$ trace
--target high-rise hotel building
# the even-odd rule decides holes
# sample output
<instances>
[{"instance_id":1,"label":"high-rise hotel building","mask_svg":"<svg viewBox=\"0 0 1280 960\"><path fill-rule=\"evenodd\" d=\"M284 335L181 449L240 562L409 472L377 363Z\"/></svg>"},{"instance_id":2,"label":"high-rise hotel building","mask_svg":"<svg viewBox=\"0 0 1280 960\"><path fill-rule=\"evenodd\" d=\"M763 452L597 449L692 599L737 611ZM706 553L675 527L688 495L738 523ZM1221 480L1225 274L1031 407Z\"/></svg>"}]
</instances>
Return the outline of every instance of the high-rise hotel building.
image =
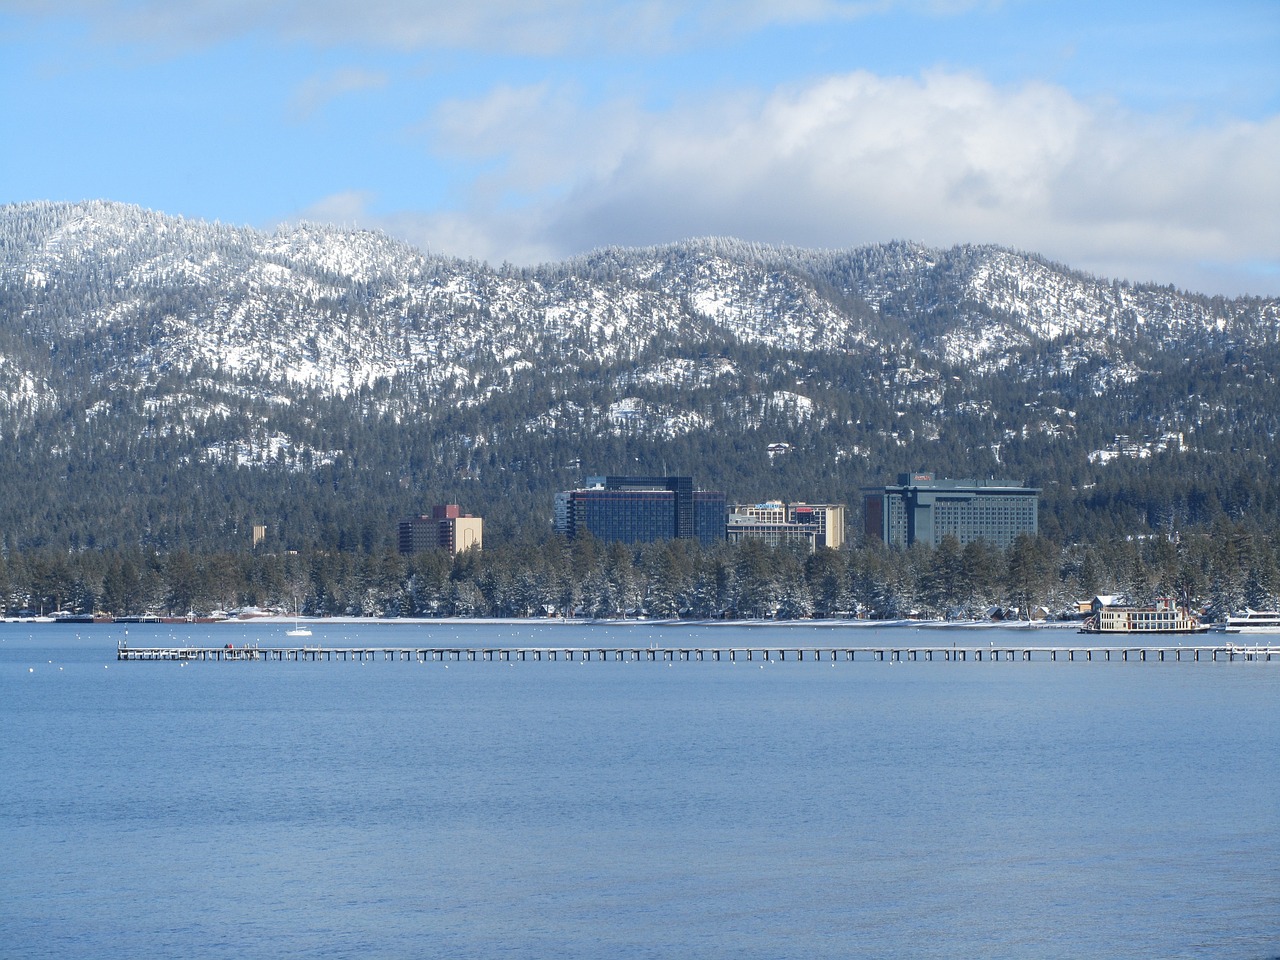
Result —
<instances>
[{"instance_id":1,"label":"high-rise hotel building","mask_svg":"<svg viewBox=\"0 0 1280 960\"><path fill-rule=\"evenodd\" d=\"M696 539L705 544L724 540L726 528L726 499L722 492L694 490L692 477L649 477L606 476L587 478L582 488L557 493L555 503L555 524L557 532L572 540L586 531L600 541L618 541L631 544L673 539Z\"/></svg>"},{"instance_id":2,"label":"high-rise hotel building","mask_svg":"<svg viewBox=\"0 0 1280 960\"><path fill-rule=\"evenodd\" d=\"M412 554L427 550L444 549L452 555L471 549L482 550L483 536L483 519L462 513L456 504L433 506L431 515L421 515L401 520L398 527L398 549L403 554Z\"/></svg>"},{"instance_id":3,"label":"high-rise hotel building","mask_svg":"<svg viewBox=\"0 0 1280 960\"><path fill-rule=\"evenodd\" d=\"M982 539L1001 548L1008 547L1019 534L1036 535L1038 531L1038 488L1020 486L1007 481L937 480L932 473L900 474L897 485L864 489L864 521L866 536L896 546L924 543L937 546L946 535L953 535L962 545Z\"/></svg>"}]
</instances>

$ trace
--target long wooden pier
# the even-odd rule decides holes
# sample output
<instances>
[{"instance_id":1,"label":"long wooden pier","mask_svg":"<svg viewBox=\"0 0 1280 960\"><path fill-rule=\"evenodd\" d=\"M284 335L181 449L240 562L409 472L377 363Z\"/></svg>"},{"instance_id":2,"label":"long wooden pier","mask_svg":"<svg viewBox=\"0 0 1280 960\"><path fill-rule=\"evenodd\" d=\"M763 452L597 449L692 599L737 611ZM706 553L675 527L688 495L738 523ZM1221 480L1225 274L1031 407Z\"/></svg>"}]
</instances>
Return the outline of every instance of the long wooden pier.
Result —
<instances>
[{"instance_id":1,"label":"long wooden pier","mask_svg":"<svg viewBox=\"0 0 1280 960\"><path fill-rule=\"evenodd\" d=\"M824 662L987 662L1036 661L1067 662L1195 662L1280 661L1280 646L1228 644L1175 646L907 646L756 646L722 647L553 646L535 647L414 646L331 647L327 646L273 647L250 646L194 647L134 647L120 644L117 651L118 661L325 662L341 661L458 662L743 662L762 663L797 661Z\"/></svg>"}]
</instances>

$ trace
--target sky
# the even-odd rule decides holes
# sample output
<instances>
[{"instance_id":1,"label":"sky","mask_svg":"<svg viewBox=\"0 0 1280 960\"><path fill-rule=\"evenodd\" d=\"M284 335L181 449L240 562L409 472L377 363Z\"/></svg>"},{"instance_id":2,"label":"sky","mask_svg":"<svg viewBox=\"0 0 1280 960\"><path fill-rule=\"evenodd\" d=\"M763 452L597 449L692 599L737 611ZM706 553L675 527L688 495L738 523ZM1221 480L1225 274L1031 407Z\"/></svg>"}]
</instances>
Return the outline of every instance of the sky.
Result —
<instances>
[{"instance_id":1,"label":"sky","mask_svg":"<svg viewBox=\"0 0 1280 960\"><path fill-rule=\"evenodd\" d=\"M431 253L526 265L558 260L607 246L646 246L711 235L829 250L902 239L938 247L993 242L1099 275L1213 294L1280 296L1280 0L395 0L0 0L0 202L107 199L187 217L266 229L303 219L380 230Z\"/></svg>"}]
</instances>

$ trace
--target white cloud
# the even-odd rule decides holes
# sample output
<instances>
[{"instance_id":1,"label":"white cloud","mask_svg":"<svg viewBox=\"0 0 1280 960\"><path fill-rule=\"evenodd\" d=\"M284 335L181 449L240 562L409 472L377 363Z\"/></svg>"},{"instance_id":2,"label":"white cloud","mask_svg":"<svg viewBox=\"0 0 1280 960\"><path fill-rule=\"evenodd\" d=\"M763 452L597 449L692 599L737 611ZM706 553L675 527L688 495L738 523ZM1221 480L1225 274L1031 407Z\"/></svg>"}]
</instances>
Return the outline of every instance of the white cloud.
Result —
<instances>
[{"instance_id":1,"label":"white cloud","mask_svg":"<svg viewBox=\"0 0 1280 960\"><path fill-rule=\"evenodd\" d=\"M1222 274L1224 263L1280 263L1280 181L1273 169L1280 150L1280 119L1199 126L1173 118L1136 115L1109 104L1081 101L1060 88L1036 83L1003 89L971 75L935 71L920 78L883 78L859 71L757 96L744 94L712 96L659 114L625 101L587 108L569 92L548 86L498 89L478 101L445 105L437 116L437 149L489 162L490 172L476 182L469 207L450 215L452 237L471 237L469 253L485 257L504 249L560 256L607 244L647 244L712 233L809 246L844 246L907 237L930 243L992 242L1040 252L1082 268L1139 280L1238 283Z\"/></svg>"},{"instance_id":2,"label":"white cloud","mask_svg":"<svg viewBox=\"0 0 1280 960\"><path fill-rule=\"evenodd\" d=\"M688 92L663 109L647 106L641 98L690 83L724 82L685 72L674 85L646 82L635 58L615 72L607 62L614 51L725 50L724 39L781 24L825 24L896 12L945 17L1002 4L997 0L409 0L0 0L0 11L33 17L80 18L102 39L166 55L245 36L267 49L285 42L318 46L477 51L479 56L396 58L394 72L403 81L408 59L439 75L416 91L405 85L380 101L377 123L413 98L432 114L424 129L401 126L396 150L419 132L442 163L424 168L431 195L457 198L451 209L375 216L371 194L357 191L321 199L304 216L382 227L437 251L524 263L617 243L657 243L710 233L811 246L841 247L905 237L930 243L993 242L1033 250L1098 273L1177 283L1210 291L1276 290L1280 282L1280 179L1274 172L1280 145L1280 117L1196 123L1180 116L1141 114L1039 82L997 86L973 74L938 70L904 78L853 72L798 82L769 91ZM567 51L589 54L531 65L526 58L490 58L501 77L580 76L581 88L555 81L495 86L486 96L427 106L455 77L469 85L487 53L555 54ZM291 110L302 120L337 97L389 85L389 73L349 68L315 76L292 88ZM353 184L401 196L408 192L402 155L388 147L387 181ZM353 166L310 178L320 192L345 185L324 178L352 175ZM643 61L680 75L688 56ZM634 91L636 99L600 99L599 88ZM333 64L327 53L307 62Z\"/></svg>"},{"instance_id":3,"label":"white cloud","mask_svg":"<svg viewBox=\"0 0 1280 960\"><path fill-rule=\"evenodd\" d=\"M370 219L368 208L375 198L371 191L346 191L322 198L300 211L291 219L350 226L357 226Z\"/></svg>"},{"instance_id":4,"label":"white cloud","mask_svg":"<svg viewBox=\"0 0 1280 960\"><path fill-rule=\"evenodd\" d=\"M300 85L293 98L292 108L299 117L305 119L331 101L347 94L384 88L389 81L386 72L365 70L357 68L342 68L327 74L310 77Z\"/></svg>"},{"instance_id":5,"label":"white cloud","mask_svg":"<svg viewBox=\"0 0 1280 960\"><path fill-rule=\"evenodd\" d=\"M521 266L550 262L560 258L563 250L545 241L534 215L527 211L505 210L481 217L459 212L438 212L426 214L405 213L367 218L363 222L365 226L382 230L428 253L464 259L475 259L493 264L510 263Z\"/></svg>"},{"instance_id":6,"label":"white cloud","mask_svg":"<svg viewBox=\"0 0 1280 960\"><path fill-rule=\"evenodd\" d=\"M558 251L536 239L538 231L528 211L493 212L480 217L470 213L445 211L432 213L412 212L384 213L374 211L378 198L372 191L350 190L323 197L283 219L259 224L265 230L287 223L308 222L329 224L348 229L371 229L380 230L430 254L485 261L495 264L506 262L523 265L545 262L559 256Z\"/></svg>"},{"instance_id":7,"label":"white cloud","mask_svg":"<svg viewBox=\"0 0 1280 960\"><path fill-rule=\"evenodd\" d=\"M0 0L0 6L28 15L84 17L92 21L103 38L164 48L192 49L255 33L325 46L355 44L400 50L469 49L549 56L569 50L622 49L665 49L717 34L746 32L775 24L813 23L859 17L897 7L936 9L941 0L679 0L355 0L33 0ZM973 0L957 0L962 8L974 6Z\"/></svg>"}]
</instances>

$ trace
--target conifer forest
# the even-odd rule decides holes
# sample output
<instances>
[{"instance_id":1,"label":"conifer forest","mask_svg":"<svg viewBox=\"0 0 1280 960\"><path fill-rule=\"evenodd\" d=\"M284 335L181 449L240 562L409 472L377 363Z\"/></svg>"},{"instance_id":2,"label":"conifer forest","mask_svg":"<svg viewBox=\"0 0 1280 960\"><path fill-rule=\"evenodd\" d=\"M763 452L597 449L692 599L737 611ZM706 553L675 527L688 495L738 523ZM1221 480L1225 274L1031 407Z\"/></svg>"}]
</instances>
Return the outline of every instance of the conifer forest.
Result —
<instances>
[{"instance_id":1,"label":"conifer forest","mask_svg":"<svg viewBox=\"0 0 1280 960\"><path fill-rule=\"evenodd\" d=\"M637 250L606 250L568 262L523 270L429 256L377 234L301 226L264 234L99 203L0 206L0 603L6 616L54 612L187 616L256 608L297 614L393 617L966 617L1067 613L1096 593L1142 602L1166 595L1217 613L1280 605L1280 307L1274 299L1223 298L1086 275L1027 253L986 246L932 250L903 242L845 251L806 251L711 239ZM557 538L551 525L554 494L600 475L686 475L735 504L779 500L848 505L847 546L814 554L750 543L665 542L634 545ZM1002 550L981 542L891 549L862 535L862 491L919 469L950 478L997 478L1040 488L1039 532ZM448 502L485 519L483 551L400 555L396 522Z\"/></svg>"}]
</instances>

